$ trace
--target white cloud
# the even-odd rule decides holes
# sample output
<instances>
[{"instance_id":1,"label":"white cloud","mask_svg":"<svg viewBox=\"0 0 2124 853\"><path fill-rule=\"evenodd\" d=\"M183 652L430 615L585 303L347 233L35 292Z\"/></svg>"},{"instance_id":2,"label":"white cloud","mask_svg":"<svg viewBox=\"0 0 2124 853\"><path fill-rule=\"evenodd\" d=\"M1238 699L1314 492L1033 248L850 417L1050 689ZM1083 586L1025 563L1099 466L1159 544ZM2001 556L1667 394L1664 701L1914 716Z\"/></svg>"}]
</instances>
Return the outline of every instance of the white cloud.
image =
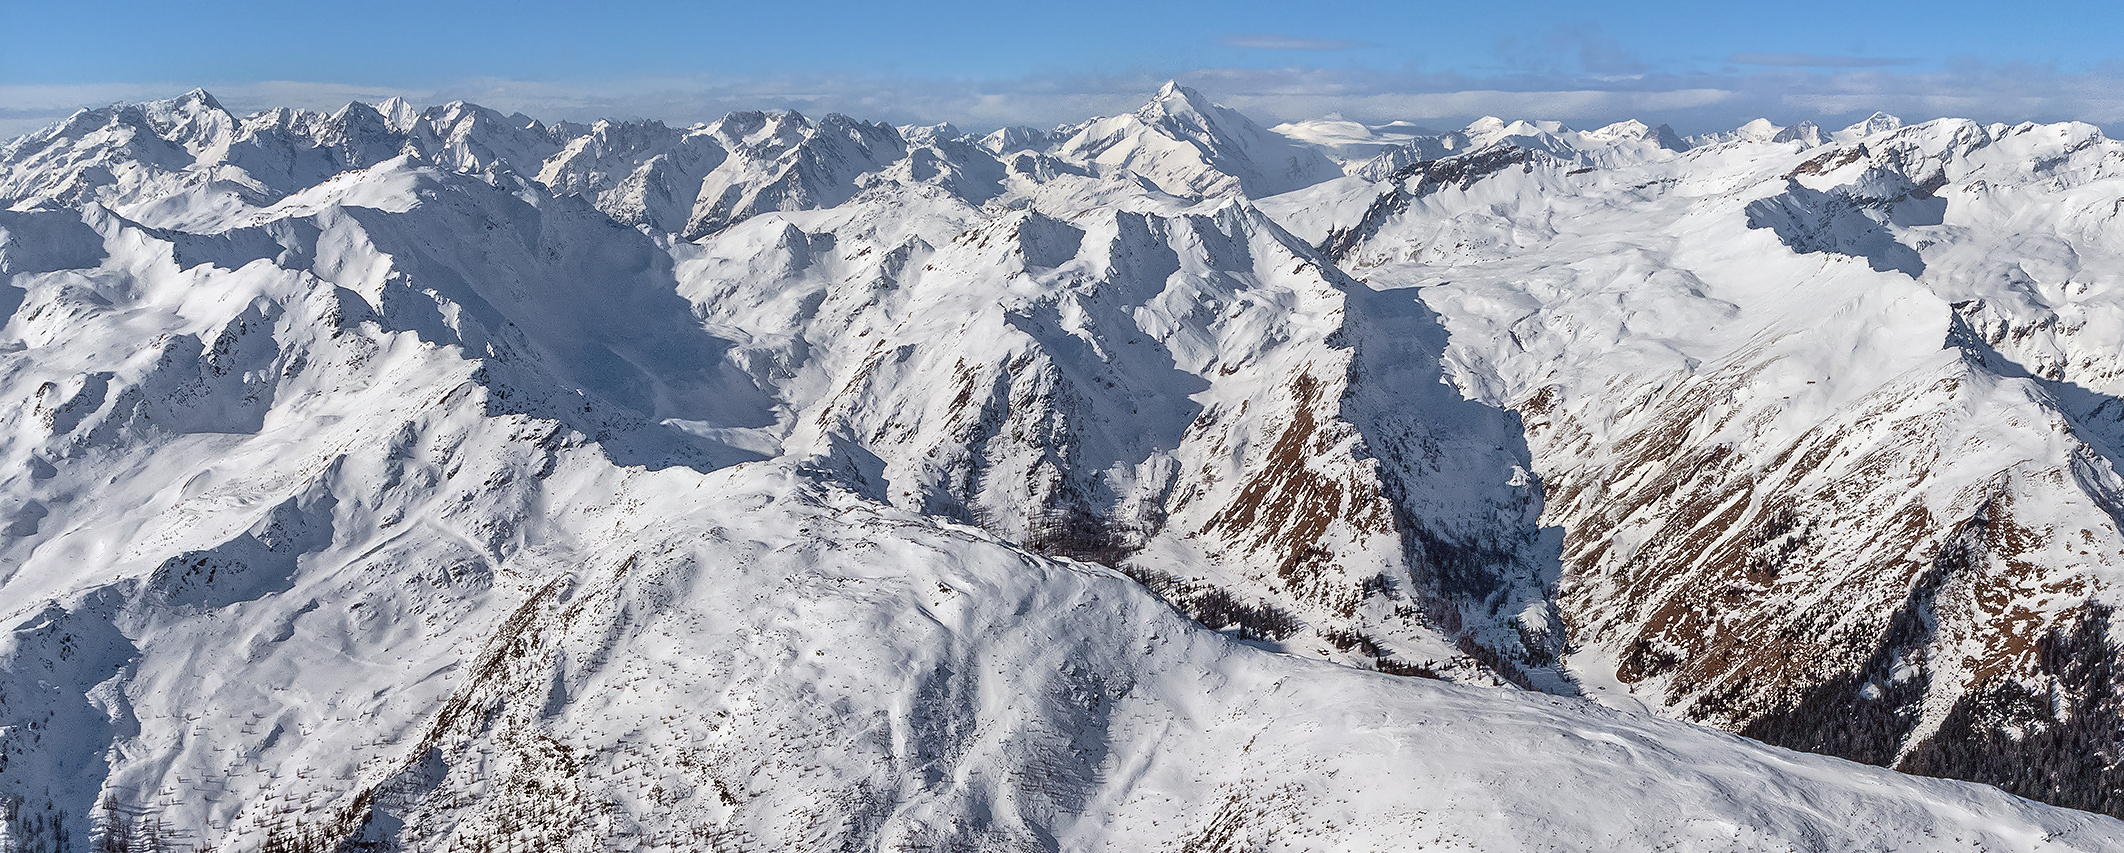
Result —
<instances>
[{"instance_id":1,"label":"white cloud","mask_svg":"<svg viewBox=\"0 0 2124 853\"><path fill-rule=\"evenodd\" d=\"M1686 133L1729 128L1760 115L1782 123L1806 119L1829 123L1882 109L1913 121L1953 114L1985 121L2082 120L2113 127L2124 125L2124 67L2071 73L2035 66L1962 62L1941 71L1920 73L1883 68L1770 68L1749 72L1599 76L1589 71L1530 71L1494 76L1322 68L1204 68L1180 73L1177 78L1266 123L1338 113L1358 121L1410 120L1445 127L1483 115L1556 119L1589 126L1628 117L1671 124ZM949 121L971 130L1014 124L1045 126L1133 110L1166 78L1148 72L1112 75L1058 75L987 81L856 75L739 78L677 77L568 82L473 78L417 89L333 83L274 81L206 85L230 110L245 112L279 105L332 110L353 99L372 102L396 95L421 105L460 99L548 120L656 118L682 126L741 109L794 108L813 114L836 112L899 124ZM176 96L194 84L170 83L0 87L0 137L18 135L61 120L78 107Z\"/></svg>"}]
</instances>

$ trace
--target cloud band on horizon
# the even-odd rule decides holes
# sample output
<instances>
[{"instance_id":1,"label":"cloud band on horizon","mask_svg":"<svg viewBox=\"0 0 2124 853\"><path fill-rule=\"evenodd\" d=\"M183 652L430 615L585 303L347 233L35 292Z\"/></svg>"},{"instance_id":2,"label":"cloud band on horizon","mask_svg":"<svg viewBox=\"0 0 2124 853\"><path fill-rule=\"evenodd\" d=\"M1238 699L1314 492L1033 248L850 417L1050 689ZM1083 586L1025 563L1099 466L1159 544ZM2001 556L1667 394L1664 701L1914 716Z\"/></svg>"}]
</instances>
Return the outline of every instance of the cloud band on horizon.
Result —
<instances>
[{"instance_id":1,"label":"cloud band on horizon","mask_svg":"<svg viewBox=\"0 0 2124 853\"><path fill-rule=\"evenodd\" d=\"M952 123L970 130L1017 124L1050 126L1133 110L1171 76L1265 123L1339 115L1363 122L1411 121L1439 125L1486 115L1561 120L1591 126L1627 118L1670 124L1685 133L1720 131L1761 116L1785 125L1804 119L1826 124L1883 110L1914 121L1947 115L2004 122L2078 120L2124 131L2124 67L2069 73L2038 66L1963 62L1939 71L1899 71L1867 66L1817 70L1792 65L1757 71L1600 77L1584 74L1473 75L1361 69L1207 67L1170 74L1047 75L991 80L852 75L725 78L698 76L556 81L475 78L416 88L317 82L237 82L185 81L57 86L0 85L0 140L60 122L77 108L172 97L202 83L238 113L284 105L330 111L354 99L372 103L395 95L423 105L461 99L546 120L655 118L681 127L743 109L794 108L813 115L832 112L902 124Z\"/></svg>"}]
</instances>

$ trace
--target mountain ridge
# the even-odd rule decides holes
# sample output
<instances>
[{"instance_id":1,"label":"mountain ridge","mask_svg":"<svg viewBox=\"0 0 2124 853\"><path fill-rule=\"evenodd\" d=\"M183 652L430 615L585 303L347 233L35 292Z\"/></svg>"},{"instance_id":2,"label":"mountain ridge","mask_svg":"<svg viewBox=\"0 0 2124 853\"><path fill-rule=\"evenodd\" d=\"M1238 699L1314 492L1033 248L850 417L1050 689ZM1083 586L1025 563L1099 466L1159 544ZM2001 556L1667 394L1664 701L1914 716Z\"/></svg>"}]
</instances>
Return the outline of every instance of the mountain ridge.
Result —
<instances>
[{"instance_id":1,"label":"mountain ridge","mask_svg":"<svg viewBox=\"0 0 2124 853\"><path fill-rule=\"evenodd\" d=\"M1683 148L1659 128L1482 121L1437 155L1350 171L1176 85L1134 112L1057 133L991 135L758 111L684 129L653 123L546 124L461 103L230 116L207 94L91 112L0 147L0 270L15 297L0 349L6 613L0 656L0 840L30 850L179 830L216 849L553 847L634 838L654 847L1019 849L1396 846L1414 839L1487 845L1913 846L1917 849L2115 849L2115 820L1754 744L1661 715L1911 771L1978 779L2065 805L2114 813L2108 765L2071 760L2110 717L2115 475L2109 292L2102 208L2124 156L2088 126L1882 125L1859 141L1773 131ZM2024 200L2055 190L2076 204L2058 218Z\"/></svg>"}]
</instances>

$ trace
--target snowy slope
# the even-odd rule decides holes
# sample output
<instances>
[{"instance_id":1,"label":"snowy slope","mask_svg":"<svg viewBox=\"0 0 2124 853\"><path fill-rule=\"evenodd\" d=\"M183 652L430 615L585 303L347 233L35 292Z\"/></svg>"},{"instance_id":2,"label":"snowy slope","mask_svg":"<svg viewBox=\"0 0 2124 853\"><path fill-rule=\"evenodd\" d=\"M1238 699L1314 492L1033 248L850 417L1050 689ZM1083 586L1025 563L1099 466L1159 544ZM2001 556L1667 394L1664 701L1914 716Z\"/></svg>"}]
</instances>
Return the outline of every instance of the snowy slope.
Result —
<instances>
[{"instance_id":1,"label":"snowy slope","mask_svg":"<svg viewBox=\"0 0 2124 853\"><path fill-rule=\"evenodd\" d=\"M1381 665L1484 676L1455 644L1474 644L1512 668L1551 665L1560 628L1545 607L1531 494L1513 475L1529 463L1500 411L1463 401L1437 378L1442 331L1420 305L1408 301L1374 319L1353 320L1350 281L1242 202L1140 212L1100 208L1065 221L1034 210L989 218L952 200L878 200L802 215L760 217L680 252L680 288L712 323L742 340L762 382L780 383L792 426L787 452L820 453L877 496L905 508L977 524L1037 550L1125 564L1212 623L1312 654L1373 658ZM1359 372L1390 383L1426 412L1417 419L1369 397ZM1452 452L1401 453L1418 445Z\"/></svg>"},{"instance_id":2,"label":"snowy slope","mask_svg":"<svg viewBox=\"0 0 2124 853\"><path fill-rule=\"evenodd\" d=\"M1457 131L1393 134L1398 143L1381 147L1366 158L1345 162L1346 173L1374 182L1389 180L1397 171L1497 146L1539 153L1586 168L1604 168L1667 160L1692 146L1665 125L1650 127L1631 119L1583 132L1553 121L1506 120L1486 116ZM1334 141L1333 127L1293 128L1294 138L1324 140L1313 143L1330 146L1330 150L1350 150Z\"/></svg>"},{"instance_id":3,"label":"snowy slope","mask_svg":"<svg viewBox=\"0 0 2124 853\"><path fill-rule=\"evenodd\" d=\"M274 403L260 422L205 432L156 412L105 406L31 449L81 448L83 456L51 460L42 493L56 499L38 554L102 547L110 558L23 563L8 587L31 604L10 614L8 715L24 724L9 741L14 841L40 845L47 817L76 833L100 798L156 816L156 833L232 849L340 838L408 847L575 846L629 838L656 848L1178 847L1241 843L1300 849L1396 848L1415 840L1487 849L1639 843L1802 850L1827 838L1855 848L2099 849L2113 826L1956 783L1917 781L1579 703L1391 678L1260 652L1189 624L1115 572L1041 559L980 532L883 506L785 462L623 465L628 435L598 439L560 418L507 412L540 387L499 382L505 364L527 375L544 359L500 350L474 362L462 342L478 314L393 273L362 264L356 210L310 198L324 227L313 252L341 284L267 263L179 268L170 246L119 226L74 248L111 252L98 266L27 281L37 291L129 282L139 296L74 315L84 337L106 322L225 325L203 366L155 377L188 385L212 374L261 378ZM366 306L429 297L437 315ZM13 453L58 426L18 425ZM166 301L190 291L229 295L206 305ZM94 500L99 511L78 519L68 505Z\"/></svg>"},{"instance_id":4,"label":"snowy slope","mask_svg":"<svg viewBox=\"0 0 2124 853\"><path fill-rule=\"evenodd\" d=\"M1520 411L1548 494L1544 520L1566 534L1560 604L1577 648L1572 665L1591 690L1787 744L1930 773L1984 779L2051 801L2116 812L2117 762L2081 745L2115 743L2115 606L2124 558L2116 458L2113 259L2122 148L2085 125L1987 127L1951 119L1908 128L1878 116L1818 150L1799 140L1741 139L1692 151L1673 161L1586 171L1540 155L1472 154L1409 170L1373 189L1328 185L1266 205L1316 235L1348 271L1381 289L1418 288L1453 333L1448 359L1462 388Z\"/></svg>"},{"instance_id":5,"label":"snowy slope","mask_svg":"<svg viewBox=\"0 0 2124 853\"><path fill-rule=\"evenodd\" d=\"M1408 145L1418 140L1443 135L1409 122L1399 121L1378 125L1367 125L1342 118L1330 118L1289 122L1272 126L1269 130L1297 142L1317 147L1338 162L1346 164L1371 158L1389 149Z\"/></svg>"},{"instance_id":6,"label":"snowy slope","mask_svg":"<svg viewBox=\"0 0 2124 853\"><path fill-rule=\"evenodd\" d=\"M1525 680L1552 665L1561 635L1546 601L1528 491L1524 456L1497 411L1468 406L1439 388L1441 418L1412 422L1387 412L1357 424L1332 416L1359 364L1341 306L1348 280L1242 203L1195 214L1132 174L1102 177L1045 155L1021 153L1002 164L966 140L935 135L909 146L894 129L831 116L815 124L793 113L740 113L684 134L653 125L594 124L549 152L525 140L526 124L456 103L411 118L401 160L309 182L310 189L198 203L185 175L231 171L210 152L147 183L89 184L82 190L118 210L175 210L249 227L435 174L419 165L436 160L549 208L584 202L665 242L745 220L733 233L673 247L694 311L743 343L726 364L773 401L736 426L712 422L686 409L741 396L713 377L655 389L647 415L674 429L754 452L819 452L841 440L889 462L883 499L993 528L1034 549L1114 560L1147 548L1176 563L1143 570L1206 619L1307 652L1418 671ZM574 388L637 382L644 351L581 350L581 332L554 321L573 312L538 305L500 317L530 333L522 348L563 347L557 369ZM497 262L488 247L448 248L442 259L415 259L382 245L414 277L434 276L482 310L505 303L491 292L527 277L565 281L587 269L525 270L536 261ZM1412 305L1410 317L1432 341L1382 341L1361 351L1391 371L1408 358L1435 377L1436 325ZM22 142L18 171L35 173L49 151L73 151L68 165L110 163L121 152L61 135ZM1371 443L1468 447L1454 456L1378 466ZM912 261L942 247L950 273L925 277L940 286L901 289ZM1021 337L968 337L928 325L957 319L961 329L984 322L1018 330ZM1282 530L1286 515L1316 498L1331 502L1295 535ZM1032 288L1024 305L998 304L986 293L1016 277ZM625 337L625 302L599 308L607 343ZM528 216L506 200L467 202L497 221ZM766 214L840 205L833 212L791 223ZM1146 111L1195 102L1200 96L1173 88ZM805 303L831 295L848 298L822 319ZM388 222L440 232L482 225L413 224L421 213ZM1008 230L1022 246L1000 256L986 245ZM1138 342L1114 372L1105 351L1124 342ZM174 104L215 117L218 109L196 95ZM264 254L305 253L254 235ZM902 381L908 371L955 378L950 383ZM409 210L417 201L364 199L356 203ZM700 347L689 345L655 357L682 360ZM537 181L509 169L537 161ZM875 220L904 223L878 235ZM33 193L22 207L56 202ZM109 170L74 165L91 179ZM666 203L694 193L690 208ZM545 204L545 191L574 197Z\"/></svg>"},{"instance_id":7,"label":"snowy slope","mask_svg":"<svg viewBox=\"0 0 2124 853\"><path fill-rule=\"evenodd\" d=\"M1171 194L1197 197L1238 193L1252 197L1279 194L1339 176L1342 171L1320 151L1264 129L1239 112L1214 104L1197 91L1169 82L1143 107L1132 114L1094 120L1055 144L1056 156L1106 172L1124 171L1138 175Z\"/></svg>"},{"instance_id":8,"label":"snowy slope","mask_svg":"<svg viewBox=\"0 0 2124 853\"><path fill-rule=\"evenodd\" d=\"M1819 127L1812 122L1802 121L1789 126L1778 125L1765 118L1758 118L1750 121L1731 131L1699 135L1687 138L1692 148L1731 143L1789 142L1801 142L1810 146L1819 145L1825 140Z\"/></svg>"},{"instance_id":9,"label":"snowy slope","mask_svg":"<svg viewBox=\"0 0 2124 853\"><path fill-rule=\"evenodd\" d=\"M1131 116L1091 123L1056 143L780 113L739 113L686 130L649 123L552 126L463 104L231 116L206 94L90 112L0 148L0 458L0 848L427 849L1408 849L2118 849L2118 823L1949 782L1783 751L1673 720L1498 686L1510 682L1630 704L1602 656L1704 629L1641 614L1704 594L1681 578L1647 592L1608 562L1615 514L1648 505L1685 528L1693 492L1642 483L1697 446L1646 448L1656 420L1690 417L1699 385L1732 390L1738 427L1702 431L1749 460L1825 434L1822 419L1904 424L1885 445L1934 448L1908 467L1949 484L1991 482L1987 459L2027 455L1987 504L1942 485L1867 494L1957 512L2104 528L2102 406L2062 390L2104 374L2101 303L2012 299L2102 264L2100 220L2034 218L2077 252L2003 279L1984 271L2025 187L2062 179L2098 198L2113 145L2077 128L1906 129L1867 139L1866 163L1775 142L1646 155L1617 170L1703 170L1684 193L1493 138L1469 160L1420 165L1379 186L1174 86ZM1933 650L2060 624L2108 581L2090 570L2051 609L1987 622L1988 590L1932 599L1920 700L1876 684L1887 706L1954 709L1988 673ZM1706 238L1620 255L1754 277L1657 278L1664 290L1569 288L1501 240L1524 240L1595 271L1647 223ZM1628 683L1638 702L1736 728L1771 716L1691 714L1689 672L1735 672L1712 644ZM1963 284L1951 303L1900 273L1902 228L1956 228L1918 258ZM1926 218L1942 186L2019 169L1990 203ZM1811 409L1770 404L1762 376L1835 376ZM1823 681L1801 655L1755 698L1772 704ZM1874 566L1886 549L1817 553L1773 542L1794 560ZM1854 592L1829 581L1766 620ZM1831 293L1852 302L1827 329L1805 310ZM2063 553L2014 552L2002 565L2074 566ZM2091 659L2038 639L2035 667ZM1978 541L1953 524L1921 530L1918 543ZM1690 538L1642 540L1702 565ZM1642 125L1600 131L1650 152ZM1852 478L1816 477L1825 507ZM1498 325L1531 309L1552 326Z\"/></svg>"}]
</instances>

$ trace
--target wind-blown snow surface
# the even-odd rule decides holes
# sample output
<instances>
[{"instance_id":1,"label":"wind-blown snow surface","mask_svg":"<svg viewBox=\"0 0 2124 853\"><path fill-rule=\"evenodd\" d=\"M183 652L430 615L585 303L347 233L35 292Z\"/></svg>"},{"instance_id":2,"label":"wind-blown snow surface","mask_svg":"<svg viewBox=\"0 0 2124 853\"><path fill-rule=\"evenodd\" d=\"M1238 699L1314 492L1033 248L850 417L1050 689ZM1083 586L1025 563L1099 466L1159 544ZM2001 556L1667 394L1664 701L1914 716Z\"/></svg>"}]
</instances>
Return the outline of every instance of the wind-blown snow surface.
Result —
<instances>
[{"instance_id":1,"label":"wind-blown snow surface","mask_svg":"<svg viewBox=\"0 0 2124 853\"><path fill-rule=\"evenodd\" d=\"M1577 564L1570 530L1550 529L1519 416L1486 400L1453 303L1363 285L1245 196L1299 188L1272 205L1293 228L1372 203L1372 187L1231 112L1173 86L1136 114L1065 132L968 136L789 113L744 113L683 131L653 124L546 125L461 104L230 116L206 95L84 113L0 149L1 458L0 501L0 848L38 850L187 845L220 849L1151 849L2115 849L2123 828L2109 818L2037 805L1981 786L1898 775L1568 698L1360 671L1344 665L1572 692L1556 569ZM1760 210L1761 233L1868 247L1869 231L1821 230L1799 195ZM1480 149L1528 177L1580 162L1562 148L1526 156L1501 137ZM1397 232L1383 222L1331 246L1375 251ZM1488 174L1440 167L1426 178L1472 188ZM1642 132L1628 162L1675 162Z\"/></svg>"}]
</instances>

